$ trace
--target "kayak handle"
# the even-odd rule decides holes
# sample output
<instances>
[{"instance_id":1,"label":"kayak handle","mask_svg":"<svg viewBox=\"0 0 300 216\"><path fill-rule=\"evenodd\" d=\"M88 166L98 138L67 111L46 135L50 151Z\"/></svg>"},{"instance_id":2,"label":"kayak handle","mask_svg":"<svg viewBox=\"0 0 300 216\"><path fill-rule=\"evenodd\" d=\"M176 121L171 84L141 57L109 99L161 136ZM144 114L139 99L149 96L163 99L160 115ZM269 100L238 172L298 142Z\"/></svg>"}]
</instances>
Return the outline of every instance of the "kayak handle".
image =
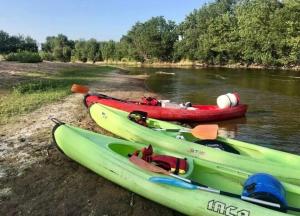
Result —
<instances>
[{"instance_id":1,"label":"kayak handle","mask_svg":"<svg viewBox=\"0 0 300 216\"><path fill-rule=\"evenodd\" d=\"M61 121L56 118L50 118L50 120L56 124L60 125L65 124L65 123Z\"/></svg>"}]
</instances>

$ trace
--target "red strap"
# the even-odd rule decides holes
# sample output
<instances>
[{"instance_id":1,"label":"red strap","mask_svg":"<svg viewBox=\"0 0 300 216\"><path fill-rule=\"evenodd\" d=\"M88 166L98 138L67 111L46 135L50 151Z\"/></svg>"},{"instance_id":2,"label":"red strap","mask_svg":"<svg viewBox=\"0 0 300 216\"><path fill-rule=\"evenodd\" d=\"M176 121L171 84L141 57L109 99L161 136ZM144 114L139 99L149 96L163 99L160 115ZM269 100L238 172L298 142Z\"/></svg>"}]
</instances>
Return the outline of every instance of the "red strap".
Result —
<instances>
[{"instance_id":1,"label":"red strap","mask_svg":"<svg viewBox=\"0 0 300 216\"><path fill-rule=\"evenodd\" d=\"M153 149L151 145L150 144L147 148L143 148L142 151L142 159L148 162L152 162L152 159Z\"/></svg>"},{"instance_id":2,"label":"red strap","mask_svg":"<svg viewBox=\"0 0 300 216\"><path fill-rule=\"evenodd\" d=\"M158 164L160 166L161 164L162 168L167 168L167 170L171 170L178 174L181 171L187 171L188 167L187 161L184 159L177 158L172 156L162 155L154 155L156 156L152 156L152 162L154 162Z\"/></svg>"},{"instance_id":3,"label":"red strap","mask_svg":"<svg viewBox=\"0 0 300 216\"><path fill-rule=\"evenodd\" d=\"M177 174L179 173L186 172L188 169L188 164L186 160L184 159L179 158L171 156L165 155L153 155L153 149L151 145L150 145L146 148L144 148L141 150L142 154L142 159L150 163L153 162L155 163L162 168L169 171L171 170L173 172Z\"/></svg>"},{"instance_id":4,"label":"red strap","mask_svg":"<svg viewBox=\"0 0 300 216\"><path fill-rule=\"evenodd\" d=\"M159 103L157 99L156 98L148 97L143 97L141 98L142 104L146 105L157 106Z\"/></svg>"}]
</instances>

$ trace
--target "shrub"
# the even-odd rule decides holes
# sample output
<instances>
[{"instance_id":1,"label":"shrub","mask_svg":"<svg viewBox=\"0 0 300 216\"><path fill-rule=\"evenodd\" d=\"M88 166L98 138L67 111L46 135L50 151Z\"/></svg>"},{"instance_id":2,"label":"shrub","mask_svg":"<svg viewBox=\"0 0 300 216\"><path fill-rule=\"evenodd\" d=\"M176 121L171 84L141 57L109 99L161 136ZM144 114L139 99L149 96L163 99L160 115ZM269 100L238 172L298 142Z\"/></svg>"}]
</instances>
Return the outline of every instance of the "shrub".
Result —
<instances>
[{"instance_id":1,"label":"shrub","mask_svg":"<svg viewBox=\"0 0 300 216\"><path fill-rule=\"evenodd\" d=\"M52 79L48 80L39 80L27 82L26 81L24 82L19 83L13 87L13 92L17 94L34 93L48 91L61 89L65 89L67 87L65 86L70 86L72 83L72 81L68 80L55 80Z\"/></svg>"},{"instance_id":2,"label":"shrub","mask_svg":"<svg viewBox=\"0 0 300 216\"><path fill-rule=\"evenodd\" d=\"M17 58L17 53L11 53L7 55L6 54L5 59L8 61L18 61Z\"/></svg>"},{"instance_id":3,"label":"shrub","mask_svg":"<svg viewBox=\"0 0 300 216\"><path fill-rule=\"evenodd\" d=\"M128 58L123 57L121 60L121 62L125 62L123 63L127 62L130 62L130 59Z\"/></svg>"},{"instance_id":4,"label":"shrub","mask_svg":"<svg viewBox=\"0 0 300 216\"><path fill-rule=\"evenodd\" d=\"M42 59L39 54L34 52L24 51L25 52L11 53L9 54L4 58L8 61L18 61L24 63L33 63L42 62Z\"/></svg>"},{"instance_id":5,"label":"shrub","mask_svg":"<svg viewBox=\"0 0 300 216\"><path fill-rule=\"evenodd\" d=\"M54 61L55 60L53 54L48 52L41 51L40 54L40 55L43 60L50 61Z\"/></svg>"}]
</instances>

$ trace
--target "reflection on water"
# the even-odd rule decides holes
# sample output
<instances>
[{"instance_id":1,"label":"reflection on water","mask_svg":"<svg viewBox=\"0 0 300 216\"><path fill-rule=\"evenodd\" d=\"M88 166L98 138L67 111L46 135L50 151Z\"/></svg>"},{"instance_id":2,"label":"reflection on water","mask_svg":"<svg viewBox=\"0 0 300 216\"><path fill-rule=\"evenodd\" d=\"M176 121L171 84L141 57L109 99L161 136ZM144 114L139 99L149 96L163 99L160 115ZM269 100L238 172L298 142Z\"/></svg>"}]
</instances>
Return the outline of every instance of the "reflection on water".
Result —
<instances>
[{"instance_id":1,"label":"reflection on water","mask_svg":"<svg viewBox=\"0 0 300 216\"><path fill-rule=\"evenodd\" d=\"M239 130L239 125L248 123L247 122L247 118L245 117L241 117L243 118L239 118L225 121L219 122L217 122L219 126L218 135L227 137L232 138L236 138L237 134Z\"/></svg>"},{"instance_id":2,"label":"reflection on water","mask_svg":"<svg viewBox=\"0 0 300 216\"><path fill-rule=\"evenodd\" d=\"M151 75L146 82L148 88L155 92L159 93L165 99L170 99L178 102L191 101L192 103L211 104L216 104L216 98L220 95L230 92L237 92L240 94L242 103L249 104L249 109L246 118L218 122L221 133L226 134L231 137L234 136L238 139L257 144L287 151L300 153L300 87L300 72L294 71L235 69L171 69L165 68L161 69L149 68L130 68L131 73L146 73ZM155 73L161 71L166 73Z\"/></svg>"}]
</instances>

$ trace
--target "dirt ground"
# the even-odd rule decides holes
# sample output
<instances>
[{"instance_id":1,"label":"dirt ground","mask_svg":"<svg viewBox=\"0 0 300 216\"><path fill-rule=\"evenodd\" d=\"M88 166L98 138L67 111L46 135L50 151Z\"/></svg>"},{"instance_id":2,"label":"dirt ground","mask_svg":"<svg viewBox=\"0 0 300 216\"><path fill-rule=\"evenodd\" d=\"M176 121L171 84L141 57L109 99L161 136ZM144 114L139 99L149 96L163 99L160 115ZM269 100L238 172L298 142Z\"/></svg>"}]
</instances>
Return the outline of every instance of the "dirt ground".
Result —
<instances>
[{"instance_id":1,"label":"dirt ground","mask_svg":"<svg viewBox=\"0 0 300 216\"><path fill-rule=\"evenodd\" d=\"M95 131L102 132L90 118L82 102L83 95L73 94L62 100L40 108L32 113L22 116L12 123L0 127L0 215L141 215L145 216L166 215L181 215L167 208L143 198L126 190L70 160L57 150L52 143L51 131L54 124L48 118L55 117L62 121L81 127ZM152 95L145 90L144 83L145 76L120 75L117 70L103 76L103 80L93 84L92 89L100 92L124 99L129 98L139 98L144 95ZM52 72L60 68L79 66L74 64L50 63L28 64L0 62L0 84L4 79L12 82L16 79L20 79L22 73L31 71Z\"/></svg>"}]
</instances>

